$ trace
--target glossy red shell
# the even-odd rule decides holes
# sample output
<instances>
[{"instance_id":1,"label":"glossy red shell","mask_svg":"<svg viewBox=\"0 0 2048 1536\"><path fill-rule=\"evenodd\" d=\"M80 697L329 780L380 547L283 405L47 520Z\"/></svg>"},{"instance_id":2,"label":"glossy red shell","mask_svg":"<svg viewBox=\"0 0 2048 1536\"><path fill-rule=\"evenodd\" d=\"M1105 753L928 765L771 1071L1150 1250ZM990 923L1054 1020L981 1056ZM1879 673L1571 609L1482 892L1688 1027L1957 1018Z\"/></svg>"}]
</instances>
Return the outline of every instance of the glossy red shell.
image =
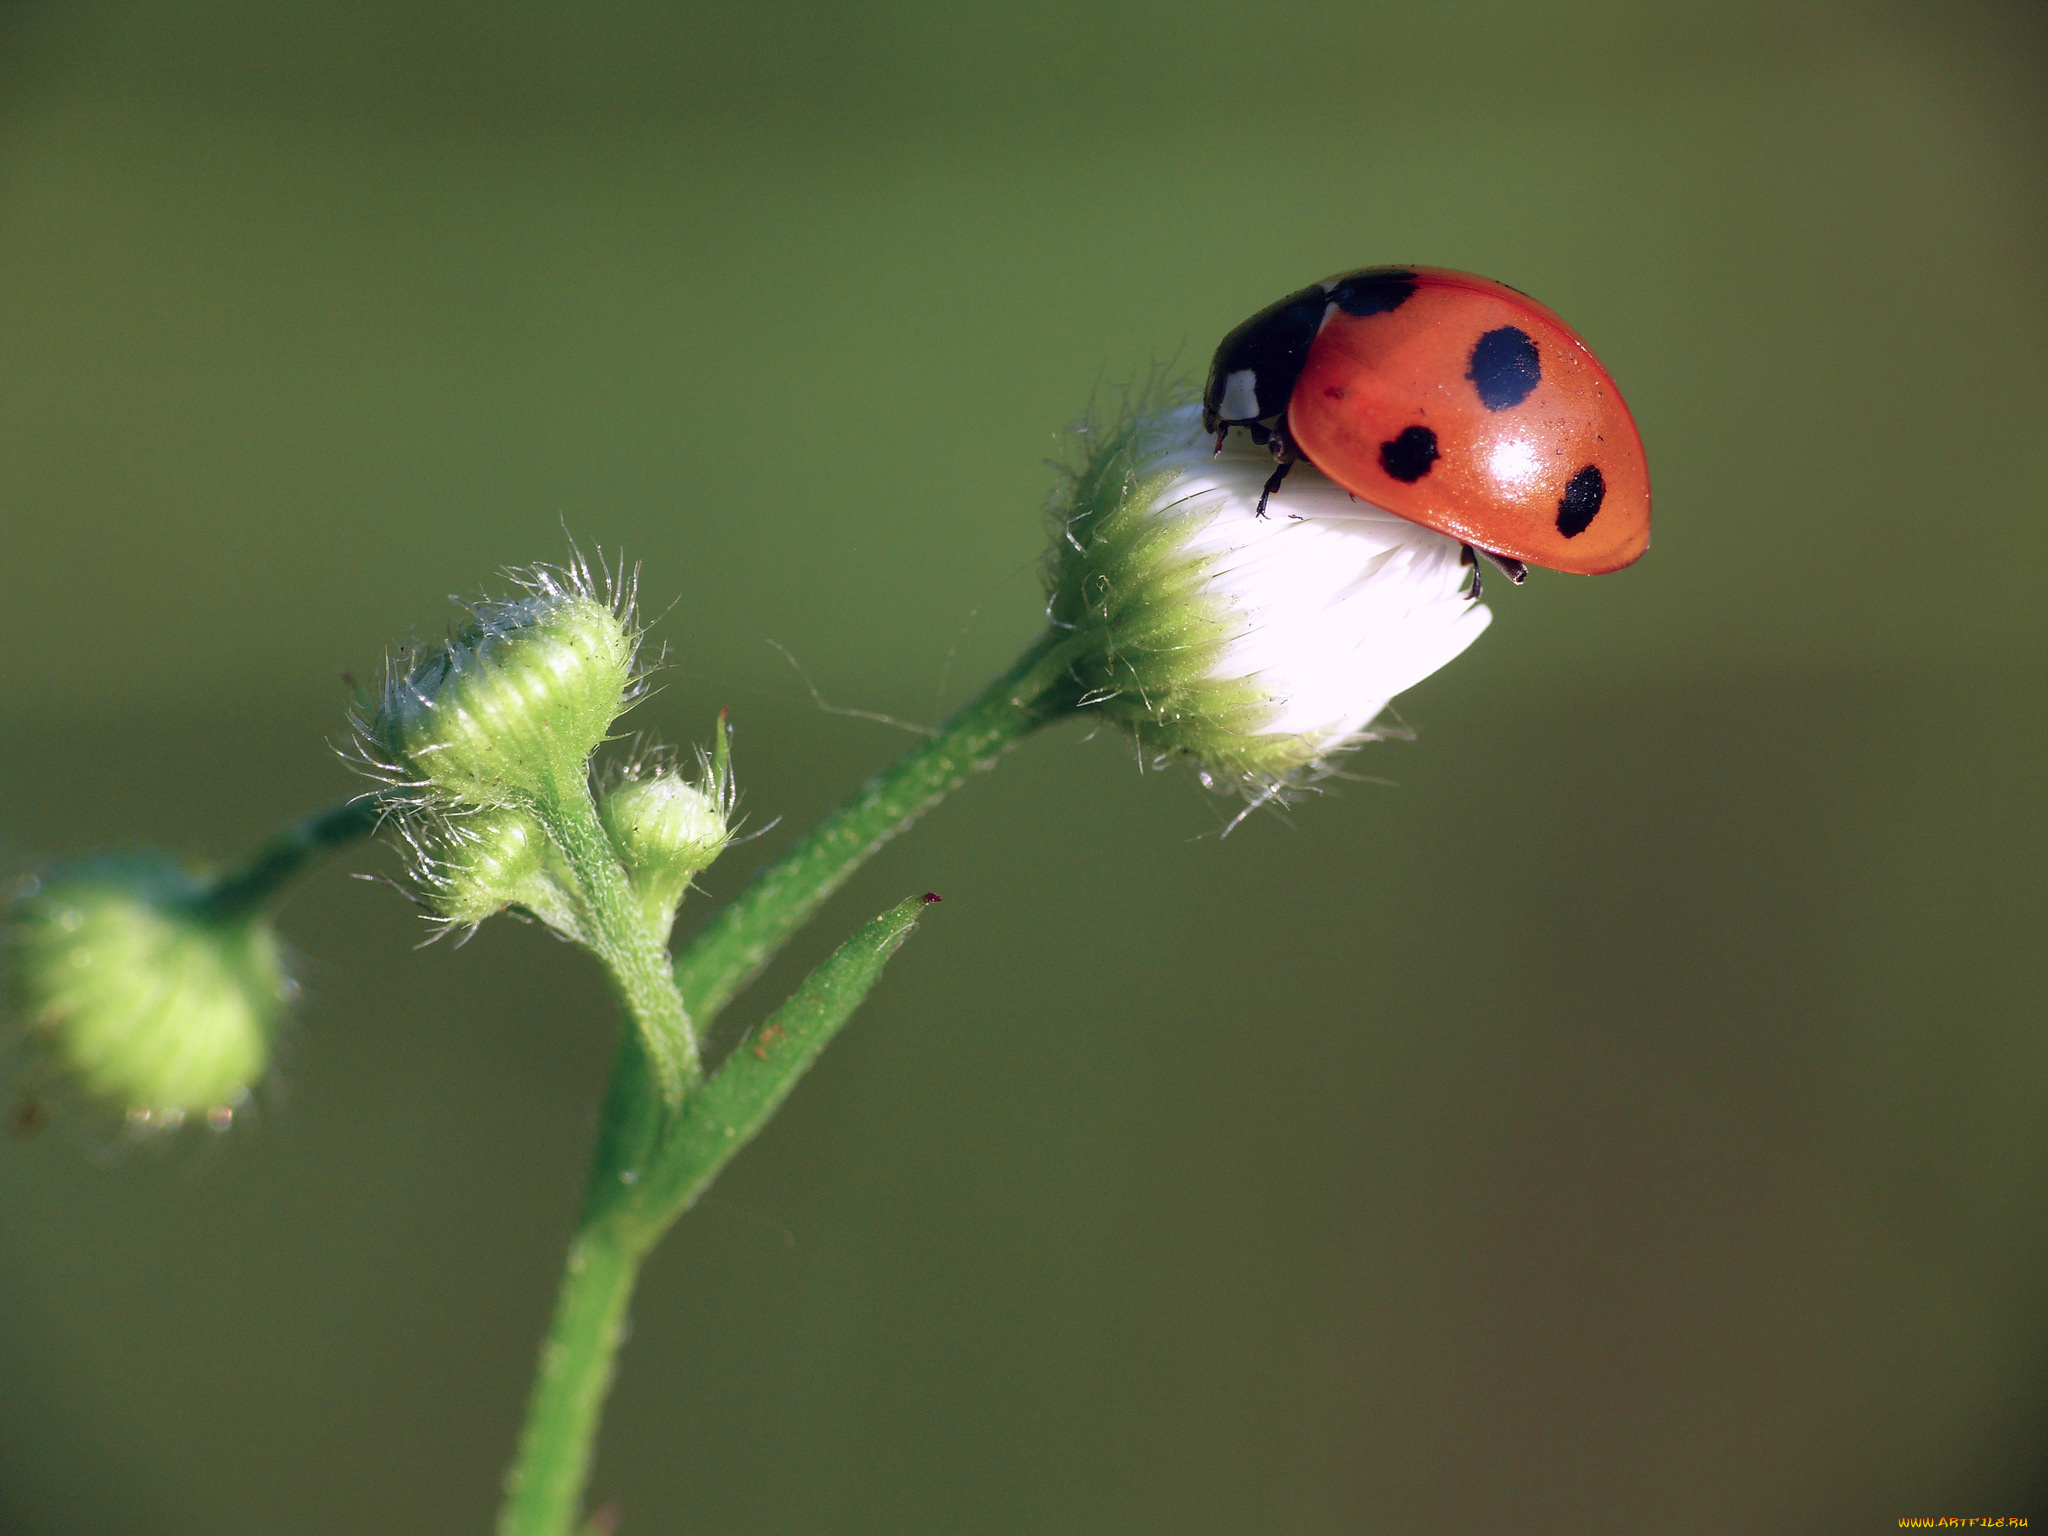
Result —
<instances>
[{"instance_id":1,"label":"glossy red shell","mask_svg":"<svg viewBox=\"0 0 2048 1536\"><path fill-rule=\"evenodd\" d=\"M1390 311L1360 316L1333 309L1314 339L1287 405L1288 431L1309 460L1355 496L1482 549L1560 571L1597 575L1627 566L1643 553L1650 541L1650 489L1645 453L1632 417L1614 381L1577 335L1552 311L1502 284L1443 269L1415 268L1415 292ZM1516 359L1534 355L1521 379L1533 385L1510 404L1490 407L1483 391L1482 340L1503 334ZM1409 476L1421 459L1400 449L1425 443L1435 447L1422 472ZM1597 507L1576 532L1590 498Z\"/></svg>"}]
</instances>

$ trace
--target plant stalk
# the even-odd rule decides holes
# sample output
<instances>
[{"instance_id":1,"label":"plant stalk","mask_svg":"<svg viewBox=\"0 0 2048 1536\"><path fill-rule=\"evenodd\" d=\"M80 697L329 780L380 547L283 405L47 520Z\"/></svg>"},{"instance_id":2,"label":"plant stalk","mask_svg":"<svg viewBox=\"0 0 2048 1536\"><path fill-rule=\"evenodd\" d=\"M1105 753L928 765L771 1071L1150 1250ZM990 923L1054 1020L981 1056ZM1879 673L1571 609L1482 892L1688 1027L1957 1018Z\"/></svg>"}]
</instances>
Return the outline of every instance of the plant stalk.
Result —
<instances>
[{"instance_id":1,"label":"plant stalk","mask_svg":"<svg viewBox=\"0 0 2048 1536\"><path fill-rule=\"evenodd\" d=\"M867 926L808 981L758 1036L688 1097L680 1115L668 1114L640 1031L622 1030L584 1203L499 1522L497 1536L571 1536L590 1466L603 1400L613 1375L622 1319L642 1258L766 1119L855 1005L913 921L915 900ZM880 772L710 920L675 963L674 976L687 1015L702 1029L869 856L979 768L987 768L1032 731L1075 710L1078 692L1067 672L1076 641L1050 631L934 734Z\"/></svg>"},{"instance_id":2,"label":"plant stalk","mask_svg":"<svg viewBox=\"0 0 2048 1536\"><path fill-rule=\"evenodd\" d=\"M643 1250L631 1244L617 1222L600 1222L583 1226L572 1241L552 1323L542 1353L515 1465L508 1475L498 1529L502 1536L570 1536L588 1476L600 1418Z\"/></svg>"},{"instance_id":3,"label":"plant stalk","mask_svg":"<svg viewBox=\"0 0 2048 1536\"><path fill-rule=\"evenodd\" d=\"M591 943L645 1047L665 1109L679 1108L688 1089L701 1078L701 1060L691 1018L676 987L668 954L657 936L649 931L636 895L600 819L586 777L579 774L534 807L576 876Z\"/></svg>"},{"instance_id":4,"label":"plant stalk","mask_svg":"<svg viewBox=\"0 0 2048 1536\"><path fill-rule=\"evenodd\" d=\"M676 979L688 1008L702 1030L839 886L889 839L906 828L976 769L992 767L1000 756L1040 726L1074 711L1078 690L1066 674L1078 644L1058 631L1047 631L1003 674L946 721L939 731L870 779L855 795L763 872L736 898L707 922L676 962Z\"/></svg>"},{"instance_id":5,"label":"plant stalk","mask_svg":"<svg viewBox=\"0 0 2048 1536\"><path fill-rule=\"evenodd\" d=\"M245 916L266 903L318 856L368 837L376 828L386 808L377 796L370 793L316 812L265 839L246 859L215 876L199 901L207 911L222 918Z\"/></svg>"}]
</instances>

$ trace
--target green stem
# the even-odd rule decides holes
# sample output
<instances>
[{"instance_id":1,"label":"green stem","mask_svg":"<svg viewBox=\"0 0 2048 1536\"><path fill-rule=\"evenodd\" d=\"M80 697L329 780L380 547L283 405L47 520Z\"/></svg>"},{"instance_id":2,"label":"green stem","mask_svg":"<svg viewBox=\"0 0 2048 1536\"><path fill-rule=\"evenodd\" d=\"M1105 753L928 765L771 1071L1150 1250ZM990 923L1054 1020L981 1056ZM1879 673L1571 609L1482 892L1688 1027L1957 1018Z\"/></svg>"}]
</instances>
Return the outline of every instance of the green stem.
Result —
<instances>
[{"instance_id":1,"label":"green stem","mask_svg":"<svg viewBox=\"0 0 2048 1536\"><path fill-rule=\"evenodd\" d=\"M687 1103L639 1187L632 1214L650 1247L703 1192L733 1157L758 1134L850 1016L929 906L940 900L934 893L904 901L866 925L821 965L748 1041L731 1053L719 1070Z\"/></svg>"},{"instance_id":2,"label":"green stem","mask_svg":"<svg viewBox=\"0 0 2048 1536\"><path fill-rule=\"evenodd\" d=\"M1075 709L1077 691L1067 672L1078 643L1057 631L1048 631L1003 675L946 721L936 734L870 779L851 799L755 879L740 896L710 919L675 964L676 980L691 1014L703 1029L811 915L868 857L978 768L986 768L1036 728Z\"/></svg>"},{"instance_id":3,"label":"green stem","mask_svg":"<svg viewBox=\"0 0 2048 1536\"><path fill-rule=\"evenodd\" d=\"M199 901L206 910L219 917L243 916L259 908L319 855L366 838L374 831L385 809L376 795L365 795L311 814L267 839L240 863L216 875Z\"/></svg>"},{"instance_id":4,"label":"green stem","mask_svg":"<svg viewBox=\"0 0 2048 1536\"><path fill-rule=\"evenodd\" d=\"M618 1326L641 1259L739 1148L761 1128L903 938L922 903L912 901L862 930L769 1023L751 1046L740 1049L672 1118L662 1104L644 1031L622 1031L580 1219L498 1527L499 1536L570 1536L619 1342ZM879 773L712 919L673 966L682 1005L704 1027L867 857L951 790L1039 727L1074 710L1078 700L1068 670L1077 642L1051 631L932 736Z\"/></svg>"},{"instance_id":5,"label":"green stem","mask_svg":"<svg viewBox=\"0 0 2048 1536\"><path fill-rule=\"evenodd\" d=\"M590 946L603 964L644 1047L664 1106L672 1112L701 1075L701 1059L690 1017L675 983L668 953L644 920L639 899L601 822L586 778L579 774L534 808L570 865L579 885Z\"/></svg>"},{"instance_id":6,"label":"green stem","mask_svg":"<svg viewBox=\"0 0 2048 1536\"><path fill-rule=\"evenodd\" d=\"M603 1403L644 1248L631 1244L617 1223L586 1224L572 1242L551 1328L543 1349L526 1422L498 1524L499 1536L568 1536L587 1480Z\"/></svg>"}]
</instances>

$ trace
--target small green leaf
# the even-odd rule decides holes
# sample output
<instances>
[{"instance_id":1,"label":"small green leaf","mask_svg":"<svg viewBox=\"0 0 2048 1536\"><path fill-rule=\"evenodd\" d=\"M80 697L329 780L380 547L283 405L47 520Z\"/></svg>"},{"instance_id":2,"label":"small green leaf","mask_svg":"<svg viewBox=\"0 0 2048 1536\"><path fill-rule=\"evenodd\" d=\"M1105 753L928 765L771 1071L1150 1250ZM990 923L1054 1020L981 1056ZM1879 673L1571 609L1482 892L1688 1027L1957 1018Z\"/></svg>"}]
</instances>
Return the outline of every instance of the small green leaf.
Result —
<instances>
[{"instance_id":1,"label":"small green leaf","mask_svg":"<svg viewBox=\"0 0 2048 1536\"><path fill-rule=\"evenodd\" d=\"M652 1215L657 1233L698 1197L731 1157L755 1136L876 983L890 957L908 936L924 909L940 899L933 893L907 900L864 926L819 967L752 1037L733 1050L716 1074L689 1098L649 1173L641 1209Z\"/></svg>"}]
</instances>

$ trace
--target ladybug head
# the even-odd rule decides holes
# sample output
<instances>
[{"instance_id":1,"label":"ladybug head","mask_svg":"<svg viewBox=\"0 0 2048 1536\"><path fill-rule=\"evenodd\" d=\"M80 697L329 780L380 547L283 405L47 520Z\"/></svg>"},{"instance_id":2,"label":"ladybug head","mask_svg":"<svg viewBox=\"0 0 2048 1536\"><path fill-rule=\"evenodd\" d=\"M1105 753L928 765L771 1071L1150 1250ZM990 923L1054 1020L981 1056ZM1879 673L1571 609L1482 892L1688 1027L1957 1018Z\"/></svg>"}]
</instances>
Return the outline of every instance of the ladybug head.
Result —
<instances>
[{"instance_id":1,"label":"ladybug head","mask_svg":"<svg viewBox=\"0 0 2048 1536\"><path fill-rule=\"evenodd\" d=\"M1348 273L1304 288L1268 306L1229 332L1214 353L1203 397L1205 430L1213 434L1238 424L1250 428L1255 441L1264 442L1276 424L1283 422L1295 387L1317 335L1333 310L1359 316L1387 313L1400 307L1417 289L1417 272L1403 267L1377 267Z\"/></svg>"}]
</instances>

